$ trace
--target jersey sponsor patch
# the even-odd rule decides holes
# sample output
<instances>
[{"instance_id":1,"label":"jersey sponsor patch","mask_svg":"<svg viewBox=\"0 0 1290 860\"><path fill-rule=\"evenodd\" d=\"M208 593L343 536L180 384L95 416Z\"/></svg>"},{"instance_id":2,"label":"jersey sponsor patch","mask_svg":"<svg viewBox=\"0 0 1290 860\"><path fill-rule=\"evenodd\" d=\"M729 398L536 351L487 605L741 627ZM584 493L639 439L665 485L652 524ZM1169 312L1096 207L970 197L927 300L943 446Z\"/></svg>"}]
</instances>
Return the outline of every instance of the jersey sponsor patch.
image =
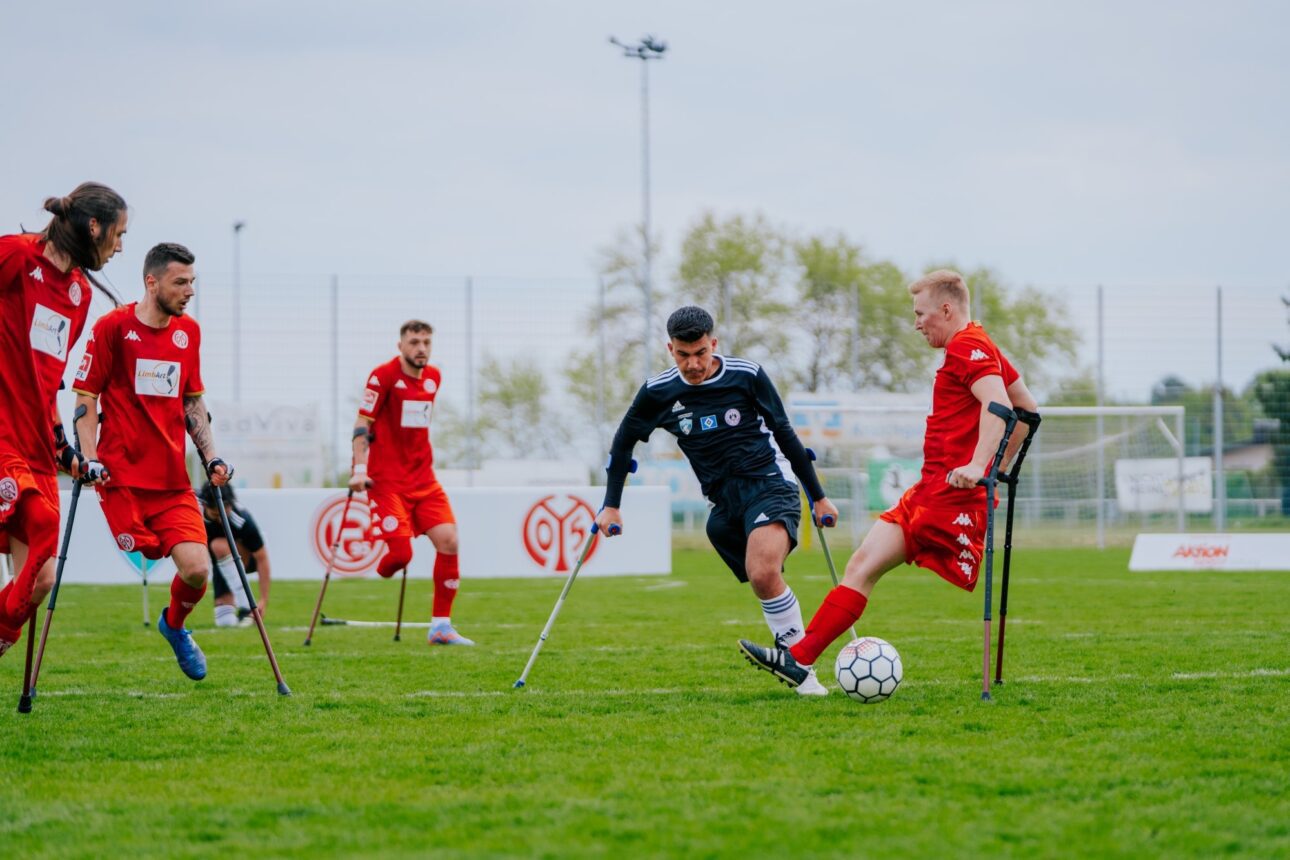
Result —
<instances>
[{"instance_id":1,"label":"jersey sponsor patch","mask_svg":"<svg viewBox=\"0 0 1290 860\"><path fill-rule=\"evenodd\" d=\"M987 353L979 349L973 349L968 360L975 361L987 360L989 356Z\"/></svg>"},{"instance_id":2,"label":"jersey sponsor patch","mask_svg":"<svg viewBox=\"0 0 1290 860\"><path fill-rule=\"evenodd\" d=\"M725 423L729 426L736 426L740 423L741 417L740 410L732 408L727 411L724 416Z\"/></svg>"},{"instance_id":3,"label":"jersey sponsor patch","mask_svg":"<svg viewBox=\"0 0 1290 860\"><path fill-rule=\"evenodd\" d=\"M178 362L140 358L136 360L135 385L135 394L146 396L178 397L180 386L180 366Z\"/></svg>"},{"instance_id":4,"label":"jersey sponsor patch","mask_svg":"<svg viewBox=\"0 0 1290 860\"><path fill-rule=\"evenodd\" d=\"M181 330L176 330L172 335L172 341L177 348L184 349L189 345L189 338L187 333Z\"/></svg>"},{"instance_id":5,"label":"jersey sponsor patch","mask_svg":"<svg viewBox=\"0 0 1290 860\"><path fill-rule=\"evenodd\" d=\"M53 356L64 361L67 355L71 319L39 303L35 306L30 331L30 341L33 349Z\"/></svg>"},{"instance_id":6,"label":"jersey sponsor patch","mask_svg":"<svg viewBox=\"0 0 1290 860\"><path fill-rule=\"evenodd\" d=\"M84 381L88 376L93 360L93 354L86 353L82 357L75 375L76 381Z\"/></svg>"},{"instance_id":7,"label":"jersey sponsor patch","mask_svg":"<svg viewBox=\"0 0 1290 860\"><path fill-rule=\"evenodd\" d=\"M365 388L362 403L361 410L370 413L374 408L377 402L378 396L378 392L370 388Z\"/></svg>"},{"instance_id":8,"label":"jersey sponsor patch","mask_svg":"<svg viewBox=\"0 0 1290 860\"><path fill-rule=\"evenodd\" d=\"M717 429L717 417L714 415L700 416L700 431L707 431Z\"/></svg>"},{"instance_id":9,"label":"jersey sponsor patch","mask_svg":"<svg viewBox=\"0 0 1290 860\"><path fill-rule=\"evenodd\" d=\"M679 420L679 428L683 434L688 435L692 432L693 426L693 422L692 418L684 417Z\"/></svg>"},{"instance_id":10,"label":"jersey sponsor patch","mask_svg":"<svg viewBox=\"0 0 1290 860\"><path fill-rule=\"evenodd\" d=\"M401 427L408 428L426 428L430 426L433 407L433 401L419 401L407 400L402 403Z\"/></svg>"}]
</instances>

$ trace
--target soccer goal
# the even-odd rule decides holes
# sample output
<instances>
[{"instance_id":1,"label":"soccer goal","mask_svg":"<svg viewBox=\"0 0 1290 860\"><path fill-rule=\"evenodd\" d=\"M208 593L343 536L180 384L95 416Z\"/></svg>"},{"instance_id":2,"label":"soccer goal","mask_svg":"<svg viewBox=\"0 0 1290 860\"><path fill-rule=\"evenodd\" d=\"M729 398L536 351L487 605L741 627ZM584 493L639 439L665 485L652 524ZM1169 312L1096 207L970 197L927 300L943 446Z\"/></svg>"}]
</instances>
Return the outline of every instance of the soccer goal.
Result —
<instances>
[{"instance_id":1,"label":"soccer goal","mask_svg":"<svg viewBox=\"0 0 1290 860\"><path fill-rule=\"evenodd\" d=\"M1209 514L1213 505L1211 461L1206 457L1185 457L1184 409L1180 406L1041 407L1043 422L1026 460L1017 494L1016 522L1036 539L1050 545L1090 545L1127 544L1142 531L1186 531L1188 514ZM790 405L790 415L804 443L818 451L824 485L858 540L877 514L894 504L919 477L926 406L887 404L871 405L815 403Z\"/></svg>"}]
</instances>

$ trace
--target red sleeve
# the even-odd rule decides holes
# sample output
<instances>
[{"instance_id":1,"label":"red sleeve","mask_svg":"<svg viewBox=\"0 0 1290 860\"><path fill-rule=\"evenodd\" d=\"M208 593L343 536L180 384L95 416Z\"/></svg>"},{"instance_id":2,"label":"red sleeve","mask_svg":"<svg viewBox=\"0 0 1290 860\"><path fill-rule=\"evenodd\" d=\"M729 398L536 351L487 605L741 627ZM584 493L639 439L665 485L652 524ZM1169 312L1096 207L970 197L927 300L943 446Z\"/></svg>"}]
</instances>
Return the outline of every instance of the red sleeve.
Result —
<instances>
[{"instance_id":1,"label":"red sleeve","mask_svg":"<svg viewBox=\"0 0 1290 860\"><path fill-rule=\"evenodd\" d=\"M24 249L15 236L0 237L0 291L7 291L20 288L26 255Z\"/></svg>"},{"instance_id":2,"label":"red sleeve","mask_svg":"<svg viewBox=\"0 0 1290 860\"><path fill-rule=\"evenodd\" d=\"M187 376L183 393L183 397L194 397L204 394L205 388L201 375L200 364L201 331L195 323L190 334L192 343L191 358L191 369Z\"/></svg>"},{"instance_id":3,"label":"red sleeve","mask_svg":"<svg viewBox=\"0 0 1290 860\"><path fill-rule=\"evenodd\" d=\"M360 402L359 414L365 417L374 419L385 402L389 385L389 379L383 379L379 367L370 374Z\"/></svg>"},{"instance_id":4,"label":"red sleeve","mask_svg":"<svg viewBox=\"0 0 1290 860\"><path fill-rule=\"evenodd\" d=\"M112 315L106 315L97 321L87 342L85 351L74 377L72 390L80 394L98 397L107 383L112 361L113 324Z\"/></svg>"},{"instance_id":5,"label":"red sleeve","mask_svg":"<svg viewBox=\"0 0 1290 860\"><path fill-rule=\"evenodd\" d=\"M969 388L979 380L990 375L1004 376L1000 361L1000 355L994 345L985 339L965 334L953 338L947 346L945 366L949 373Z\"/></svg>"}]
</instances>

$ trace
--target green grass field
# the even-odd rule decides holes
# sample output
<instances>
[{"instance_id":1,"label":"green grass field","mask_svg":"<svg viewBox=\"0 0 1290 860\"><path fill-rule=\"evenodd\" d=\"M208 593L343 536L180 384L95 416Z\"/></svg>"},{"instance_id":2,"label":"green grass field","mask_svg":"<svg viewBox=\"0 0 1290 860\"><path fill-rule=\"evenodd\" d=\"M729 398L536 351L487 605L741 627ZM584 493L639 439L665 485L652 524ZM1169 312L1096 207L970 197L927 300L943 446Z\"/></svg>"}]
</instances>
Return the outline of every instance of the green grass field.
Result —
<instances>
[{"instance_id":1,"label":"green grass field","mask_svg":"<svg viewBox=\"0 0 1290 860\"><path fill-rule=\"evenodd\" d=\"M1290 857L1290 634L1290 576L1266 573L1130 574L1125 551L1018 552L1010 615L1007 681L991 704L979 701L981 602L918 570L894 572L878 587L860 630L892 641L904 657L905 681L890 702L864 707L836 691L825 699L801 699L738 657L737 637L768 638L757 604L709 552L681 550L670 578L579 579L524 692L511 689L559 592L555 581L465 581L454 617L478 649L429 649L419 629L393 643L390 629L321 628L311 648L301 647L317 583L276 583L269 627L294 697L279 699L255 629L214 631L208 602L193 617L211 672L199 685L183 679L159 634L141 626L138 588L69 586L62 592L34 713L16 713L24 649L0 659L0 840L5 856L344 856L636 856L733 857L910 856ZM392 620L397 599L395 582L333 582L326 611L333 616ZM821 555L807 553L791 558L789 576L809 615L829 586ZM429 582L409 585L410 620L427 620ZM835 645L820 664L830 685Z\"/></svg>"}]
</instances>

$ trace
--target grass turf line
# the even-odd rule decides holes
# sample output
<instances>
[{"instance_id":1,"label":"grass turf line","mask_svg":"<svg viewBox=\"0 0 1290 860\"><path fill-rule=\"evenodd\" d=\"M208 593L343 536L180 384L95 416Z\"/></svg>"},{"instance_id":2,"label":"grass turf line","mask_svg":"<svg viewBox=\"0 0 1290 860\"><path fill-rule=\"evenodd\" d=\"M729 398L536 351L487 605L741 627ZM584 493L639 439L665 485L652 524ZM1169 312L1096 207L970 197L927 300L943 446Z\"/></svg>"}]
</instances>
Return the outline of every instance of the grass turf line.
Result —
<instances>
[{"instance_id":1,"label":"grass turf line","mask_svg":"<svg viewBox=\"0 0 1290 860\"><path fill-rule=\"evenodd\" d=\"M888 703L863 707L835 691L823 700L799 698L738 657L736 638L768 639L757 603L710 552L677 552L673 578L579 579L523 692L510 689L555 601L559 581L464 581L454 619L481 647L429 649L416 629L394 644L391 629L320 627L309 649L301 641L318 583L277 582L268 623L293 698L279 700L255 630L213 630L208 599L193 614L211 675L198 685L183 679L160 635L139 625L139 588L67 585L62 592L33 714L17 714L23 647L0 663L0 824L0 842L32 857L213 856L240 849L261 856L869 856L1285 856L1290 853L1289 746L1283 726L1290 687L1290 641L1284 621L1290 578L1269 573L1129 574L1126 551L1016 552L1005 680L991 705L979 698L981 594L966 595L925 572L904 568L881 582L859 629L895 643L904 660L905 682ZM332 581L325 610L334 616L378 620L394 617L398 586L378 581ZM788 575L809 616L829 586L821 555L792 556ZM411 580L406 619L428 616L431 583ZM837 643L820 661L828 684Z\"/></svg>"}]
</instances>

